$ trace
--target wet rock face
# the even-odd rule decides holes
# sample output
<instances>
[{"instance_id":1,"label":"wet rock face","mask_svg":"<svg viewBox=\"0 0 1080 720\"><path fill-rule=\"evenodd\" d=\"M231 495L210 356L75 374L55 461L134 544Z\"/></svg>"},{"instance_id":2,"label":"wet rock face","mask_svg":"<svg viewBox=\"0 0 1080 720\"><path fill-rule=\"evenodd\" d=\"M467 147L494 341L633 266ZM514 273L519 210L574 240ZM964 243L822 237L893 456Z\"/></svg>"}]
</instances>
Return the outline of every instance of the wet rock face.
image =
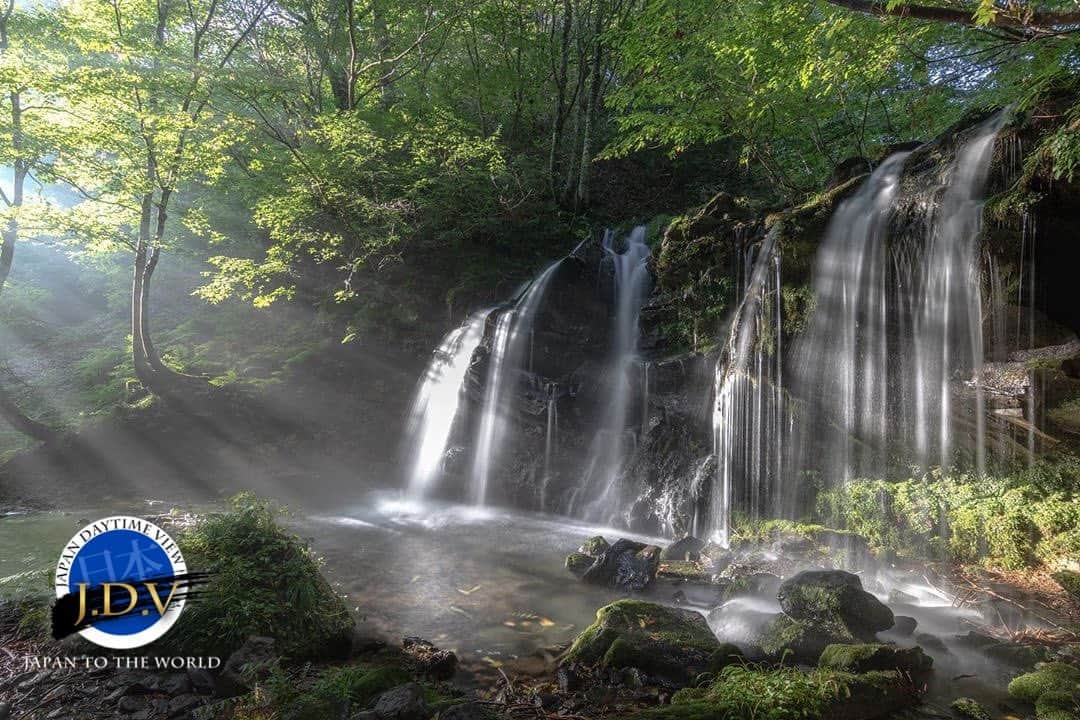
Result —
<instances>
[{"instance_id":1,"label":"wet rock face","mask_svg":"<svg viewBox=\"0 0 1080 720\"><path fill-rule=\"evenodd\" d=\"M778 599L785 613L796 620L804 620L817 623L840 623L858 637L868 637L892 627L894 623L893 611L863 589L858 575L838 570L823 571L804 571L782 583L778 592Z\"/></svg>"},{"instance_id":2,"label":"wet rock face","mask_svg":"<svg viewBox=\"0 0 1080 720\"><path fill-rule=\"evenodd\" d=\"M632 591L641 591L655 578L660 564L660 548L626 539L620 539L611 546L601 549L591 565L582 574L582 580L593 584L606 585ZM572 561L568 557L566 566L570 567ZM582 561L575 559L574 565Z\"/></svg>"},{"instance_id":3,"label":"wet rock face","mask_svg":"<svg viewBox=\"0 0 1080 720\"><path fill-rule=\"evenodd\" d=\"M661 552L661 559L665 561L699 561L702 549L705 545L705 542L693 536L685 536L669 545Z\"/></svg>"},{"instance_id":4,"label":"wet rock face","mask_svg":"<svg viewBox=\"0 0 1080 720\"><path fill-rule=\"evenodd\" d=\"M636 532L657 533L678 537L696 530L704 533L706 528L693 528L693 521L709 492L716 465L711 452L711 385L715 358L700 354L693 354L648 364L646 371L649 390L645 429L626 462L619 482L624 491L625 522Z\"/></svg>"}]
</instances>

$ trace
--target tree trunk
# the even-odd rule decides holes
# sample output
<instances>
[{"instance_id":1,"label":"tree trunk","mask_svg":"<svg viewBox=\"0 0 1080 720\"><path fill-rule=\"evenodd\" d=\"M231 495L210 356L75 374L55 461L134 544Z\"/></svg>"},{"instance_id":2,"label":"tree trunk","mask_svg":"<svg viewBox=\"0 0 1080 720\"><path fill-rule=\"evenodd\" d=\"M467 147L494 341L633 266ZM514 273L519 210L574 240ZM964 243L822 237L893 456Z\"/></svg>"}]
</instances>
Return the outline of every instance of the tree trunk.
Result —
<instances>
[{"instance_id":1,"label":"tree trunk","mask_svg":"<svg viewBox=\"0 0 1080 720\"><path fill-rule=\"evenodd\" d=\"M10 220L0 239L0 295L1 295L12 266L17 233L14 220Z\"/></svg>"},{"instance_id":2,"label":"tree trunk","mask_svg":"<svg viewBox=\"0 0 1080 720\"><path fill-rule=\"evenodd\" d=\"M373 0L371 7L372 9L376 57L379 62L379 69L380 101L383 107L389 107L393 101L393 85L391 79L392 69L385 64L391 57L390 49L391 45L387 24L384 3L380 0Z\"/></svg>"},{"instance_id":3,"label":"tree trunk","mask_svg":"<svg viewBox=\"0 0 1080 720\"><path fill-rule=\"evenodd\" d=\"M156 394L155 388L157 384L154 370L148 361L144 336L145 324L143 318L144 301L146 296L144 289L145 271L147 263L147 250L144 242L140 239L136 248L133 275L131 306L132 359L136 376L140 383L150 391Z\"/></svg>"},{"instance_id":4,"label":"tree trunk","mask_svg":"<svg viewBox=\"0 0 1080 720\"><path fill-rule=\"evenodd\" d=\"M603 28L603 13L597 8L593 38L594 46L591 67L591 75L587 105L584 115L584 129L582 135L582 143L581 158L578 169L578 180L574 195L573 206L576 212L585 209L589 203L589 183L591 172L593 137L601 99L603 48L601 36Z\"/></svg>"},{"instance_id":5,"label":"tree trunk","mask_svg":"<svg viewBox=\"0 0 1080 720\"><path fill-rule=\"evenodd\" d=\"M170 399L184 399L208 392L210 387L205 378L180 372L165 364L153 343L150 328L149 300L152 278L160 256L160 251L156 247L147 251L145 243L138 243L135 256L132 291L132 318L133 362L137 378L149 392L159 397Z\"/></svg>"},{"instance_id":6,"label":"tree trunk","mask_svg":"<svg viewBox=\"0 0 1080 720\"><path fill-rule=\"evenodd\" d=\"M40 442L49 442L55 439L56 434L53 429L26 416L17 406L5 390L0 386L0 417L18 431Z\"/></svg>"},{"instance_id":7,"label":"tree trunk","mask_svg":"<svg viewBox=\"0 0 1080 720\"><path fill-rule=\"evenodd\" d=\"M563 141L564 128L568 111L566 107L566 92L567 88L571 30L573 21L571 0L563 0L562 32L560 46L560 55L557 69L555 73L556 92L556 99L553 117L553 124L550 153L548 164L548 171L552 196L557 200L556 187L558 172L558 153Z\"/></svg>"}]
</instances>

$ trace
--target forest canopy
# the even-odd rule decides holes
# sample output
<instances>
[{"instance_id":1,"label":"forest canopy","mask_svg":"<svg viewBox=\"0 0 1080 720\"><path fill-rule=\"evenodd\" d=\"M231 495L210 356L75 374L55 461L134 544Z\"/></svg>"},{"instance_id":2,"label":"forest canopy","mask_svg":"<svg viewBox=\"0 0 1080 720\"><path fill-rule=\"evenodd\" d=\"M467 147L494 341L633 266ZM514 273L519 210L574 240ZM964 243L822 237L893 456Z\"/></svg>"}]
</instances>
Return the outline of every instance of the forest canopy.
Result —
<instances>
[{"instance_id":1,"label":"forest canopy","mask_svg":"<svg viewBox=\"0 0 1080 720\"><path fill-rule=\"evenodd\" d=\"M261 307L302 292L346 302L373 290L381 272L453 257L458 283L442 291L448 303L492 275L486 257L528 264L569 233L582 233L595 224L645 219L661 211L634 197L619 177L620 162L691 178L678 187L755 186L775 202L797 200L815 192L837 164L853 156L877 158L893 144L931 137L974 107L1031 103L1050 88L1070 80L1078 66L1078 16L1073 2L955 2L922 4L852 0L720 3L690 0L79 0L47 3L9 1L0 17L1 163L12 169L3 194L5 226L1 289L19 239L53 241L84 257L127 252L133 265L133 368L144 384L166 392L191 385L161 358L149 337L151 283L157 264L171 253L205 258L208 270L198 295L213 304L237 297Z\"/></svg>"}]
</instances>

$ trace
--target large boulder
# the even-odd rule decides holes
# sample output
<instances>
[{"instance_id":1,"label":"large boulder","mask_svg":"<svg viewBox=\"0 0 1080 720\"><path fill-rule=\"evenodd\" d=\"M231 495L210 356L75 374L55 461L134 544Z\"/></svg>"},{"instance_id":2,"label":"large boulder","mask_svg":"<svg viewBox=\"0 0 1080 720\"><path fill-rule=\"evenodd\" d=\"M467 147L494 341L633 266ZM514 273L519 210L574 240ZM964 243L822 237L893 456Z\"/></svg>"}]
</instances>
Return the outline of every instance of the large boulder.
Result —
<instances>
[{"instance_id":1,"label":"large boulder","mask_svg":"<svg viewBox=\"0 0 1080 720\"><path fill-rule=\"evenodd\" d=\"M593 584L606 585L632 591L641 591L655 578L660 562L660 548L626 539L620 539L608 548L604 549L594 562L582 575L582 579Z\"/></svg>"},{"instance_id":2,"label":"large boulder","mask_svg":"<svg viewBox=\"0 0 1080 720\"><path fill-rule=\"evenodd\" d=\"M777 597L785 613L794 619L829 626L841 624L857 637L870 640L876 632L887 630L894 625L894 617L892 611L871 594L865 591L858 576L841 570L811 570L802 572L780 584Z\"/></svg>"},{"instance_id":3,"label":"large boulder","mask_svg":"<svg viewBox=\"0 0 1080 720\"><path fill-rule=\"evenodd\" d=\"M578 664L590 667L621 668L637 668L679 684L686 684L699 673L728 664L732 655L740 655L737 649L716 639L703 616L695 612L637 600L621 600L599 609L595 622L579 635L563 659L563 666Z\"/></svg>"}]
</instances>

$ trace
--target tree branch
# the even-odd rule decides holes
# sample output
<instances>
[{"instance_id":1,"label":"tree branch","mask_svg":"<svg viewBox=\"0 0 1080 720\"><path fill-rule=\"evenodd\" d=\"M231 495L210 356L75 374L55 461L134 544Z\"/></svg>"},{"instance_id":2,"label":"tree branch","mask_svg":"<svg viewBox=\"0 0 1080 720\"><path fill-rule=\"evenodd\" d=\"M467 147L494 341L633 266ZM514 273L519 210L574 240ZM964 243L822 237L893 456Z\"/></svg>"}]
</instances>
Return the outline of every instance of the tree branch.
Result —
<instances>
[{"instance_id":1,"label":"tree branch","mask_svg":"<svg viewBox=\"0 0 1080 720\"><path fill-rule=\"evenodd\" d=\"M976 22L974 11L934 6L908 4L902 4L890 7L885 2L872 0L827 0L830 4L858 12L878 16L890 16L977 27L981 26ZM1018 17L999 12L986 24L992 26L1011 30L1048 32L1051 28L1080 24L1080 9L1071 11L1033 11Z\"/></svg>"}]
</instances>

